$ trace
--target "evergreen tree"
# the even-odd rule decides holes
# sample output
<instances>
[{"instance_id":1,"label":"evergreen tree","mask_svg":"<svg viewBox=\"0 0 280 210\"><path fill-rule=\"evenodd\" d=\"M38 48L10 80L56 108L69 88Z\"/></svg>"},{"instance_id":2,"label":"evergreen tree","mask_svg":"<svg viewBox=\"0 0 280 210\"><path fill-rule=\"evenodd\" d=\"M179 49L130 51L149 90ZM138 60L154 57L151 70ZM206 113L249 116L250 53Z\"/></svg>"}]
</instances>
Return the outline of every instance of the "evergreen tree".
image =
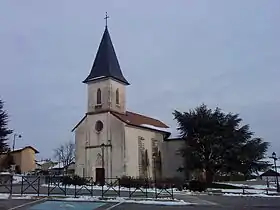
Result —
<instances>
[{"instance_id":1,"label":"evergreen tree","mask_svg":"<svg viewBox=\"0 0 280 210\"><path fill-rule=\"evenodd\" d=\"M214 110L209 109L206 105L202 104L202 105L188 112L182 113L178 111L174 111L174 117L178 123L178 129L180 132L181 136L185 141L185 147L181 149L181 153L185 161L185 168L186 173L199 170L205 173L207 182L213 182L213 177L217 174L242 173L246 175L256 171L267 166L259 161L265 156L269 144L261 139L259 138L253 138L253 134L250 130L249 125L241 125L242 120L238 114L226 113L222 112L218 107Z\"/></svg>"},{"instance_id":2,"label":"evergreen tree","mask_svg":"<svg viewBox=\"0 0 280 210\"><path fill-rule=\"evenodd\" d=\"M8 115L6 111L4 109L4 103L0 98L0 153L5 152L9 150L9 146L7 140L8 142L8 135L12 134L13 131L8 128Z\"/></svg>"}]
</instances>

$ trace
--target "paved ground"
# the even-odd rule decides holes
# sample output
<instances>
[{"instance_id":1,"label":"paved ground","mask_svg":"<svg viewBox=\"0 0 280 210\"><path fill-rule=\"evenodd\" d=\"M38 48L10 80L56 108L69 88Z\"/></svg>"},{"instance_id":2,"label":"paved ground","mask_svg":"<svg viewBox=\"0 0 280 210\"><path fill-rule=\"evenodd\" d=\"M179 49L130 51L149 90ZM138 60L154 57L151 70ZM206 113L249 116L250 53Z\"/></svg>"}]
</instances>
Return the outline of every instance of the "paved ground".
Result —
<instances>
[{"instance_id":1,"label":"paved ground","mask_svg":"<svg viewBox=\"0 0 280 210\"><path fill-rule=\"evenodd\" d=\"M253 209L280 209L280 197L246 197L226 196L218 196L202 195L196 197L209 201L214 202L221 206L231 208L229 207L233 207L233 209L248 209L246 208Z\"/></svg>"},{"instance_id":2,"label":"paved ground","mask_svg":"<svg viewBox=\"0 0 280 210\"><path fill-rule=\"evenodd\" d=\"M114 203L107 204L98 209L103 210L110 208L116 210L125 209L131 209L135 210L146 209L195 209L199 210L210 209L216 210L214 209L236 209L240 210L245 209L251 209L255 210L262 209L268 210L273 209L280 209L280 198L252 197L240 197L218 196L203 195L195 196L185 195L182 193L179 194L177 193L173 196L178 199L197 204L196 206L159 206L151 205L129 204L122 204L114 206ZM24 206L20 206L30 202L39 202L32 200L0 200L0 210L28 210L31 205ZM37 194L36 189L39 186L34 185L35 189L31 187L25 190L29 186L25 183L23 186L24 193ZM13 193L20 194L21 192L21 185L13 185ZM54 188L51 194L64 194L63 189ZM40 187L40 194L48 194L48 187ZM83 189L77 194L90 195L89 190ZM93 196L99 196L102 194L101 190L94 190ZM67 195L74 195L74 189L67 189ZM117 194L112 191L106 192L106 196L113 196ZM145 196L142 192L138 192L133 196L138 197L143 197ZM8 190L3 187L0 187L0 193L8 192ZM128 197L129 193L122 191L121 194L122 197ZM154 193L149 193L148 196L150 197L154 197Z\"/></svg>"},{"instance_id":3,"label":"paved ground","mask_svg":"<svg viewBox=\"0 0 280 210\"><path fill-rule=\"evenodd\" d=\"M239 210L246 209L257 210L261 209L266 210L273 210L280 209L280 198L273 198L241 197L236 197L218 196L214 196L203 195L199 196L186 196L184 200L195 201L200 205L188 206L161 206L137 204L126 204L109 203L97 209L100 210L104 210L108 209L119 210L129 210L131 209L136 210L140 210L144 209L147 210L152 209L150 210L165 209L178 210L182 209L207 210L205 209L214 210L232 210L236 209ZM40 202L44 202L44 200L39 201L33 200L11 200L5 199L7 200L0 200L0 210L27 210L33 205L39 204ZM21 206L25 204L29 204L30 205Z\"/></svg>"},{"instance_id":4,"label":"paved ground","mask_svg":"<svg viewBox=\"0 0 280 210\"><path fill-rule=\"evenodd\" d=\"M22 199L18 200L2 199L4 200L0 200L0 210L11 210L15 208L15 207L19 207L15 209L22 210L26 210L31 206L29 205L25 206L26 204L31 203L31 205L35 203L33 202L37 202L37 200L26 199L28 200Z\"/></svg>"}]
</instances>

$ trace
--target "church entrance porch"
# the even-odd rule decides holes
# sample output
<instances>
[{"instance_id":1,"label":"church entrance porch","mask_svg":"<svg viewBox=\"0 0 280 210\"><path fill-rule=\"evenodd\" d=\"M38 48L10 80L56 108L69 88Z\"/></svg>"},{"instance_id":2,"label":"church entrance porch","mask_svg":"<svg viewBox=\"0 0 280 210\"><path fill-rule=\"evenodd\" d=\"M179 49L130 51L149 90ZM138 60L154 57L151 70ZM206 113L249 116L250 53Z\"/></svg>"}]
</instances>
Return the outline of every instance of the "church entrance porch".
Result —
<instances>
[{"instance_id":1,"label":"church entrance porch","mask_svg":"<svg viewBox=\"0 0 280 210\"><path fill-rule=\"evenodd\" d=\"M93 179L97 184L101 184L106 178L111 177L111 168L112 164L111 155L111 144L100 144L102 145L97 144L99 145L86 146L86 160L87 164L86 166L87 170L86 171L87 177L92 177Z\"/></svg>"},{"instance_id":2,"label":"church entrance porch","mask_svg":"<svg viewBox=\"0 0 280 210\"><path fill-rule=\"evenodd\" d=\"M103 168L96 168L95 170L96 184L100 185L104 185L105 183L105 169Z\"/></svg>"}]
</instances>

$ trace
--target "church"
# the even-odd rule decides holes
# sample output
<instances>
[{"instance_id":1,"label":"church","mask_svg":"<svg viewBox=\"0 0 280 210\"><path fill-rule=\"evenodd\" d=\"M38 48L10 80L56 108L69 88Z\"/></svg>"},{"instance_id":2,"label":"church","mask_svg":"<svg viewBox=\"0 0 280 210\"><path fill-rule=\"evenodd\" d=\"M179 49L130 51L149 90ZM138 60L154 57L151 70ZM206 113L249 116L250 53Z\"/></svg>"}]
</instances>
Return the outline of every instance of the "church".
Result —
<instances>
[{"instance_id":1,"label":"church","mask_svg":"<svg viewBox=\"0 0 280 210\"><path fill-rule=\"evenodd\" d=\"M75 174L84 177L91 177L97 181L106 178L113 178L125 176L138 177L150 177L148 178L182 176L177 170L182 164L182 158L175 153L182 146L182 142L178 139L168 139L171 134L170 128L163 122L157 119L127 110L126 103L126 89L130 84L123 74L114 48L111 39L107 25L106 26L97 53L90 72L83 82L87 87L87 110L84 116L72 130L75 134L75 142L76 148L75 161Z\"/></svg>"}]
</instances>

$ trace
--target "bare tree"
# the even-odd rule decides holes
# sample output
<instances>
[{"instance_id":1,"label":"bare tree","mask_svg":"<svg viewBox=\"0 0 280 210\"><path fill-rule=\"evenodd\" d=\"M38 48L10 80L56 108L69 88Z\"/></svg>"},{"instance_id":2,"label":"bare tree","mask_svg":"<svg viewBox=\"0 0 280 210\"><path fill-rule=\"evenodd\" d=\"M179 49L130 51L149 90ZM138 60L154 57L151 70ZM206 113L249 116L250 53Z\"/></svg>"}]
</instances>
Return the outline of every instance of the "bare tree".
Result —
<instances>
[{"instance_id":1,"label":"bare tree","mask_svg":"<svg viewBox=\"0 0 280 210\"><path fill-rule=\"evenodd\" d=\"M58 163L62 163L63 169L64 167L67 171L68 166L74 161L75 157L75 144L71 141L65 143L60 145L59 147L54 150L55 154L55 158L60 162Z\"/></svg>"}]
</instances>

